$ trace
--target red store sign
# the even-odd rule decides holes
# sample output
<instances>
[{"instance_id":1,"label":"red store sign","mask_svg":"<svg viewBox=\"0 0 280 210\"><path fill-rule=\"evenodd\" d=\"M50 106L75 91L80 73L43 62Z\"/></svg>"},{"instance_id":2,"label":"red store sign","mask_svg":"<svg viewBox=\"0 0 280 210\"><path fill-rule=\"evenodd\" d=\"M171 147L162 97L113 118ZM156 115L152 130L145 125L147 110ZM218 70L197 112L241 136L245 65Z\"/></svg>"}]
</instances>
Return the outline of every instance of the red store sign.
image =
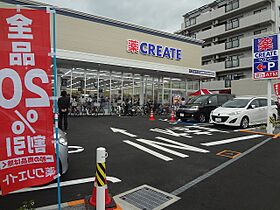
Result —
<instances>
[{"instance_id":1,"label":"red store sign","mask_svg":"<svg viewBox=\"0 0 280 210\"><path fill-rule=\"evenodd\" d=\"M56 173L56 164L55 151L53 141L53 121L52 102L50 98L52 95L52 86L51 79L52 73L50 51L51 53L50 40L50 14L43 10L36 10L22 9L18 11L15 9L0 9L0 120L0 183L3 196L10 192L26 187L44 184L53 180Z\"/></svg>"}]
</instances>

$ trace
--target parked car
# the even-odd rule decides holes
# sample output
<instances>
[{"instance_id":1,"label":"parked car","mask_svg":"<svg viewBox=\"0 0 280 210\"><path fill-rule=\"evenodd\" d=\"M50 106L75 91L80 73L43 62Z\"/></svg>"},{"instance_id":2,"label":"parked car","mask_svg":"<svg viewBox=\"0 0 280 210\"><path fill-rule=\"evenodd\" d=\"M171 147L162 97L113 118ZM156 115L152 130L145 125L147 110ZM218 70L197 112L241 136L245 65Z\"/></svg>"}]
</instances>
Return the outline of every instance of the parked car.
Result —
<instances>
[{"instance_id":1,"label":"parked car","mask_svg":"<svg viewBox=\"0 0 280 210\"><path fill-rule=\"evenodd\" d=\"M68 168L68 141L66 135L63 131L59 129L58 135L59 149L59 154L60 170L60 174L65 174L67 172ZM55 138L55 131L54 133L54 140Z\"/></svg>"},{"instance_id":2,"label":"parked car","mask_svg":"<svg viewBox=\"0 0 280 210\"><path fill-rule=\"evenodd\" d=\"M216 124L221 124L231 126L239 126L242 128L247 128L252 125L261 124L265 124L267 121L267 98L263 97L255 97L249 96L251 97L241 97L235 98L227 102L220 107L211 112L210 122ZM278 116L277 107L274 101L272 101L272 115L276 120Z\"/></svg>"},{"instance_id":3,"label":"parked car","mask_svg":"<svg viewBox=\"0 0 280 210\"><path fill-rule=\"evenodd\" d=\"M227 94L212 94L208 95L202 95L197 97L192 100L191 100L185 105L180 106L176 113L177 118L181 119L183 121L190 120L194 120L198 121L202 123L210 121L209 120L211 111L220 106L227 101L235 97L233 96L235 95Z\"/></svg>"}]
</instances>

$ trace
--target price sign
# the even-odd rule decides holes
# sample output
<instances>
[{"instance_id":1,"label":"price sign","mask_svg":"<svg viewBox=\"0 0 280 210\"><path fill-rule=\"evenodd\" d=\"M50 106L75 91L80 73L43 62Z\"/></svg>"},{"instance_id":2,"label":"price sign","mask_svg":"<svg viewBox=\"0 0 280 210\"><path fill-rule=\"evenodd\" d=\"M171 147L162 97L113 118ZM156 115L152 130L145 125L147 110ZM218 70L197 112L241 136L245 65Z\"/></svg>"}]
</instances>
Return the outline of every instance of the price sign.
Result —
<instances>
[{"instance_id":1,"label":"price sign","mask_svg":"<svg viewBox=\"0 0 280 210\"><path fill-rule=\"evenodd\" d=\"M50 99L52 92L51 76L52 76L50 51L51 53L50 40L50 14L43 10L22 9L18 11L15 9L0 9L0 85L0 183L3 196L8 193L25 187L44 184L53 180L56 173L56 164L55 151L54 147L52 102Z\"/></svg>"}]
</instances>

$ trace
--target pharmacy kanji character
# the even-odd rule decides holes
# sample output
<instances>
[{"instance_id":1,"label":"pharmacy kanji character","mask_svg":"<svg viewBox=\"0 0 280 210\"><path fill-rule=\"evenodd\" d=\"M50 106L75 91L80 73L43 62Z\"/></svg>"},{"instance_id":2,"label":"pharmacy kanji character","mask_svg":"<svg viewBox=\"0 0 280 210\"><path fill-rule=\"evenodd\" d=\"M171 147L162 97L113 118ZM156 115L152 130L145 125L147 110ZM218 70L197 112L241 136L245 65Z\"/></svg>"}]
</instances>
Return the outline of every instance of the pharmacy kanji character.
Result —
<instances>
[{"instance_id":1,"label":"pharmacy kanji character","mask_svg":"<svg viewBox=\"0 0 280 210\"><path fill-rule=\"evenodd\" d=\"M133 53L138 53L139 51L139 42L138 40L134 40L130 39L128 40L127 41L127 51Z\"/></svg>"},{"instance_id":2,"label":"pharmacy kanji character","mask_svg":"<svg viewBox=\"0 0 280 210\"><path fill-rule=\"evenodd\" d=\"M273 39L270 37L264 37L266 38L262 38L258 40L258 47L259 51L263 51L272 50L273 48Z\"/></svg>"},{"instance_id":3,"label":"pharmacy kanji character","mask_svg":"<svg viewBox=\"0 0 280 210\"><path fill-rule=\"evenodd\" d=\"M56 174L56 171L54 167L46 167L45 170L45 175L46 177L50 177Z\"/></svg>"}]
</instances>

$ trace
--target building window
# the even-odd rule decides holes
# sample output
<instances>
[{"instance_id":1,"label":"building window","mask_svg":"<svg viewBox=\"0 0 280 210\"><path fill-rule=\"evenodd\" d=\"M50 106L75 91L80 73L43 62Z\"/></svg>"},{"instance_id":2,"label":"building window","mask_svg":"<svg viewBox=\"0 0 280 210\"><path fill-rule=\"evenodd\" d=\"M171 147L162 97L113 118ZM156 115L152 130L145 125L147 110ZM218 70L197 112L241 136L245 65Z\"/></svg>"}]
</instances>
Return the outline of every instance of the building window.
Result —
<instances>
[{"instance_id":1,"label":"building window","mask_svg":"<svg viewBox=\"0 0 280 210\"><path fill-rule=\"evenodd\" d=\"M239 27L239 19L237 18L233 18L235 19L232 19L228 21L227 20L226 26L226 30L229 30Z\"/></svg>"},{"instance_id":2,"label":"building window","mask_svg":"<svg viewBox=\"0 0 280 210\"><path fill-rule=\"evenodd\" d=\"M229 41L225 43L225 49L229 49L239 47L239 37L238 36L236 37L229 38Z\"/></svg>"},{"instance_id":3,"label":"building window","mask_svg":"<svg viewBox=\"0 0 280 210\"><path fill-rule=\"evenodd\" d=\"M234 0L230 2L226 5L225 10L225 12L228 12L233 10L239 8L239 0Z\"/></svg>"},{"instance_id":4,"label":"building window","mask_svg":"<svg viewBox=\"0 0 280 210\"><path fill-rule=\"evenodd\" d=\"M265 29L259 29L261 30L254 31L254 35L256 35L261 34L267 32L267 28L263 28Z\"/></svg>"},{"instance_id":5,"label":"building window","mask_svg":"<svg viewBox=\"0 0 280 210\"><path fill-rule=\"evenodd\" d=\"M225 64L225 68L229 68L238 67L239 65L239 56L235 55L236 56L231 56L227 59L229 60L226 60Z\"/></svg>"},{"instance_id":6,"label":"building window","mask_svg":"<svg viewBox=\"0 0 280 210\"><path fill-rule=\"evenodd\" d=\"M191 17L193 18L189 18L187 21L186 19L186 26L190 26L196 24L196 17Z\"/></svg>"}]
</instances>

